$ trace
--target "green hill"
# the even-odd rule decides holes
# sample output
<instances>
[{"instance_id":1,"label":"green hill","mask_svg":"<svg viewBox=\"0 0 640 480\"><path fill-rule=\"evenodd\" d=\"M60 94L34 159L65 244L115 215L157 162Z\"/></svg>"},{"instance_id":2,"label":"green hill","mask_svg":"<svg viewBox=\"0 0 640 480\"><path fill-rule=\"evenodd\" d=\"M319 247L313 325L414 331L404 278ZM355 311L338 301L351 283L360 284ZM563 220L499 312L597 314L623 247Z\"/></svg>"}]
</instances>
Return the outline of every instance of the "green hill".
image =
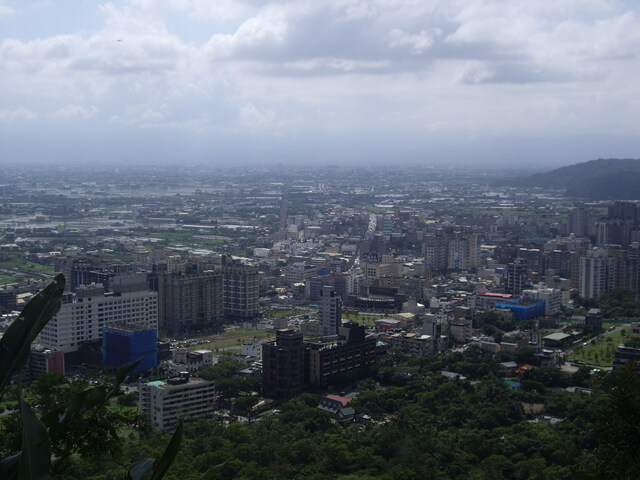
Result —
<instances>
[{"instance_id":1,"label":"green hill","mask_svg":"<svg viewBox=\"0 0 640 480\"><path fill-rule=\"evenodd\" d=\"M514 186L527 187L537 187L561 189L565 189L569 195L597 200L623 200L640 199L640 160L634 159L599 159L560 168L549 172L536 174L513 182Z\"/></svg>"}]
</instances>

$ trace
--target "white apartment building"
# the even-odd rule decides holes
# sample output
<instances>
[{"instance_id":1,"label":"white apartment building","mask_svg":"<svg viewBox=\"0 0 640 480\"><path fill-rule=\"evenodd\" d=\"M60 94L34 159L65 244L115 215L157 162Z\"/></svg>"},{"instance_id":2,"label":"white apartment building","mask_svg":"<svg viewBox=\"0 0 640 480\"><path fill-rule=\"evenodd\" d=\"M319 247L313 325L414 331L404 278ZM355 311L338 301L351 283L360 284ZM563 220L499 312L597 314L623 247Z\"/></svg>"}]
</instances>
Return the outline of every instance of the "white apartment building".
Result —
<instances>
[{"instance_id":1,"label":"white apartment building","mask_svg":"<svg viewBox=\"0 0 640 480\"><path fill-rule=\"evenodd\" d=\"M211 418L215 410L215 399L216 395L214 382L198 378L189 378L189 373L183 372L179 378L174 378L164 381L140 382L139 387L139 406L141 414L149 419L151 427L167 431L174 431L180 418L189 421L201 418Z\"/></svg>"},{"instance_id":2,"label":"white apartment building","mask_svg":"<svg viewBox=\"0 0 640 480\"><path fill-rule=\"evenodd\" d=\"M598 298L603 294L608 292L615 287L616 273L616 261L614 257L610 257L606 249L595 248L587 251L585 256L580 257L579 282L579 289L580 295L586 298Z\"/></svg>"},{"instance_id":3,"label":"white apartment building","mask_svg":"<svg viewBox=\"0 0 640 480\"><path fill-rule=\"evenodd\" d=\"M525 298L538 301L542 300L545 301L545 315L555 315L560 313L562 302L562 293L559 289L539 287L537 289L523 290L521 295Z\"/></svg>"},{"instance_id":4,"label":"white apartment building","mask_svg":"<svg viewBox=\"0 0 640 480\"><path fill-rule=\"evenodd\" d=\"M130 291L125 291L121 293L105 293L102 284L93 284L88 286L80 286L75 293L64 294L60 310L45 326L36 342L45 347L68 353L77 351L82 343L102 339L102 331L104 326L126 323L148 328L158 328L158 302L157 293L148 290Z\"/></svg>"}]
</instances>

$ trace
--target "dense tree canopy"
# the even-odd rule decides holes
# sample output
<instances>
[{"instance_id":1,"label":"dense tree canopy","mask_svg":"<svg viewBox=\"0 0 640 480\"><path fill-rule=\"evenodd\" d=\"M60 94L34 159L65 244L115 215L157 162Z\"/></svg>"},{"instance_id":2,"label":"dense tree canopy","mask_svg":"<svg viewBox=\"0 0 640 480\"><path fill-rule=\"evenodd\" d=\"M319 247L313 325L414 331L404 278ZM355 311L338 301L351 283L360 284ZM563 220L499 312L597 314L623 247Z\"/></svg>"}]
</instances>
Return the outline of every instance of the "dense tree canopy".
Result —
<instances>
[{"instance_id":1,"label":"dense tree canopy","mask_svg":"<svg viewBox=\"0 0 640 480\"><path fill-rule=\"evenodd\" d=\"M505 383L498 364L479 348L422 358L395 355L376 379L360 382L360 394L350 403L359 415L367 415L371 420L338 424L317 407L318 395L304 394L282 404L255 423L226 425L201 419L186 428L180 454L165 479L198 479L213 466L219 465L212 478L264 479L268 478L355 479L515 479L628 478L638 470L637 446L640 405L640 380L629 370L595 379L586 368L572 374L545 368L528 370L520 378L520 389ZM117 479L126 477L125 465L145 456L156 457L167 443L167 436L130 427L118 450L88 457L74 456L58 478ZM60 388L59 379L45 378L33 385L28 393L41 399ZM559 423L530 423L532 405L539 405L543 413L558 419ZM568 386L592 386L593 393L570 393L563 389ZM463 373L468 379L450 379L439 374L442 369ZM234 378L232 365L224 365L216 370L221 377ZM3 427L9 428L12 416L2 418ZM114 402L113 409L123 408Z\"/></svg>"}]
</instances>

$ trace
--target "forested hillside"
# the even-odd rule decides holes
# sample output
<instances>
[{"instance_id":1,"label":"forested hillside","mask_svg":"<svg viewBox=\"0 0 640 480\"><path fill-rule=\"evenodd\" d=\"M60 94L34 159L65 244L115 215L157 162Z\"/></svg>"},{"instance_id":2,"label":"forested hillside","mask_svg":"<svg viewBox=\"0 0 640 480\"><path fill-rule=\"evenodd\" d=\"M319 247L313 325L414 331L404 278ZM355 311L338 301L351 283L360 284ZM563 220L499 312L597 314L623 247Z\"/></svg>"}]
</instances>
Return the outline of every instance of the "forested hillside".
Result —
<instances>
[{"instance_id":1,"label":"forested hillside","mask_svg":"<svg viewBox=\"0 0 640 480\"><path fill-rule=\"evenodd\" d=\"M450 353L442 357L412 358L393 352L388 365L382 368L377 379L361 382L359 396L351 403L358 414L372 417L367 423L337 424L317 408L318 395L305 394L280 405L275 413L265 415L257 422L224 426L219 422L201 420L187 427L179 455L165 479L198 479L212 466L219 465L213 478L264 479L274 478L351 479L502 479L639 478L640 466L637 454L640 443L639 417L640 413L640 379L629 369L610 374L592 374L585 368L572 375L553 369L530 369L519 379L520 387L507 384L503 379L497 362L477 348L470 348L464 353ZM168 436L136 430L132 417L123 423L129 425L118 450L74 456L55 478L116 479L127 478L126 466L142 457L157 457L166 445ZM3 417L0 435L6 453L11 439L9 417ZM530 422L537 415L524 413L537 406L547 418L540 423ZM449 379L440 374L441 369L463 373L467 379ZM568 386L593 387L593 393L565 391Z\"/></svg>"},{"instance_id":2,"label":"forested hillside","mask_svg":"<svg viewBox=\"0 0 640 480\"><path fill-rule=\"evenodd\" d=\"M640 160L630 159L599 159L560 168L549 172L536 174L529 177L512 182L515 186L526 187L535 187L565 189L569 195L597 200L611 200L615 199L624 200L640 198Z\"/></svg>"}]
</instances>

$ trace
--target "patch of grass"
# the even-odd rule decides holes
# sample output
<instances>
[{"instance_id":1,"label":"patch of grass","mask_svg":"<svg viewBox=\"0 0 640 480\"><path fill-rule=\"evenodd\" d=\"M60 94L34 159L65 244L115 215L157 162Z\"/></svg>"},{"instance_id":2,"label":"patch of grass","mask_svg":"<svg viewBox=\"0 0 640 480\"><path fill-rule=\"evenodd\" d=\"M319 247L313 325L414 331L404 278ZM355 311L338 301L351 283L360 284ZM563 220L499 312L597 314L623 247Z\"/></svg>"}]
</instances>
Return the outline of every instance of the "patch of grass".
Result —
<instances>
[{"instance_id":1,"label":"patch of grass","mask_svg":"<svg viewBox=\"0 0 640 480\"><path fill-rule=\"evenodd\" d=\"M625 339L620 330L614 332L608 333L598 337L591 343L585 347L577 347L572 357L591 365L595 365L605 367L612 367L614 352L618 345L623 344ZM630 329L626 329L628 335Z\"/></svg>"}]
</instances>

